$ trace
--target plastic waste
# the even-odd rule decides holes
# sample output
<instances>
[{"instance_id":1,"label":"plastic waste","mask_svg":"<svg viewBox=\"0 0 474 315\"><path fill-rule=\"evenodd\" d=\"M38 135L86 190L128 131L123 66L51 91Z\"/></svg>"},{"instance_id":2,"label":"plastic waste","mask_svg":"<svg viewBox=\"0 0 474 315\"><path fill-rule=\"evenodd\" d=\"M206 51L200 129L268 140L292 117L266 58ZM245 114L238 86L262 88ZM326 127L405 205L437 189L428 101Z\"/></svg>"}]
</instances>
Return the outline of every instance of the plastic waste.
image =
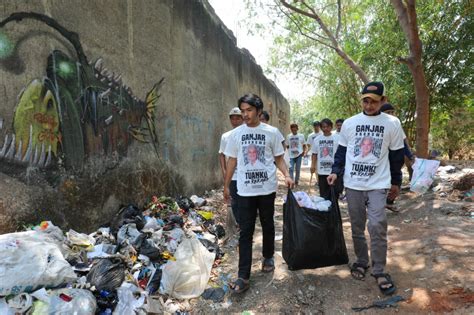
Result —
<instances>
[{"instance_id":1,"label":"plastic waste","mask_svg":"<svg viewBox=\"0 0 474 315\"><path fill-rule=\"evenodd\" d=\"M94 296L89 290L79 289L62 289L51 291L50 296L51 296L48 309L48 314L63 314L86 315L94 315L96 310L97 306L96 300Z\"/></svg>"},{"instance_id":2,"label":"plastic waste","mask_svg":"<svg viewBox=\"0 0 474 315\"><path fill-rule=\"evenodd\" d=\"M211 300L216 303L222 302L226 293L223 288L209 288L205 290L201 296L205 299L207 300Z\"/></svg>"},{"instance_id":3,"label":"plastic waste","mask_svg":"<svg viewBox=\"0 0 474 315\"><path fill-rule=\"evenodd\" d=\"M199 207L203 206L207 203L206 200L195 195L192 195L190 198L190 200L194 203L195 207Z\"/></svg>"},{"instance_id":4,"label":"plastic waste","mask_svg":"<svg viewBox=\"0 0 474 315\"><path fill-rule=\"evenodd\" d=\"M196 212L204 218L204 219L209 220L213 219L214 215L212 212L208 211L198 211Z\"/></svg>"},{"instance_id":5,"label":"plastic waste","mask_svg":"<svg viewBox=\"0 0 474 315\"><path fill-rule=\"evenodd\" d=\"M410 191L417 192L422 194L426 192L429 188L433 182L436 172L441 162L437 160L431 160L416 158L414 163L412 167L413 171L412 179L410 185Z\"/></svg>"},{"instance_id":6,"label":"plastic waste","mask_svg":"<svg viewBox=\"0 0 474 315\"><path fill-rule=\"evenodd\" d=\"M32 296L27 293L23 293L16 295L7 297L6 300L9 308L13 310L14 310L15 313L24 313L30 309L33 303L33 299Z\"/></svg>"},{"instance_id":7,"label":"plastic waste","mask_svg":"<svg viewBox=\"0 0 474 315\"><path fill-rule=\"evenodd\" d=\"M115 234L123 225L131 223L135 223L137 229L140 230L144 227L145 223L141 210L136 206L131 204L125 207L120 210L112 221L111 226L111 232Z\"/></svg>"},{"instance_id":8,"label":"plastic waste","mask_svg":"<svg viewBox=\"0 0 474 315\"><path fill-rule=\"evenodd\" d=\"M72 245L80 246L88 250L92 250L95 244L95 240L93 237L86 234L79 233L71 229L66 233L67 239Z\"/></svg>"},{"instance_id":9,"label":"plastic waste","mask_svg":"<svg viewBox=\"0 0 474 315\"><path fill-rule=\"evenodd\" d=\"M163 271L160 289L160 293L168 294L173 297L181 299L187 299L200 296L204 291L210 276L210 272L215 258L215 254L209 252L200 242L192 231L190 237L186 237L179 246L175 254L176 261L168 261L163 267Z\"/></svg>"},{"instance_id":10,"label":"plastic waste","mask_svg":"<svg viewBox=\"0 0 474 315\"><path fill-rule=\"evenodd\" d=\"M330 209L331 205L331 201L318 196L309 196L306 192L302 191L296 191L298 192L293 192L293 194L300 207L317 210L320 211L327 211Z\"/></svg>"},{"instance_id":11,"label":"plastic waste","mask_svg":"<svg viewBox=\"0 0 474 315\"><path fill-rule=\"evenodd\" d=\"M143 255L147 256L151 261L156 261L160 259L161 258L161 254L159 249L157 245L154 243L152 239L147 239L143 241L139 251L140 254Z\"/></svg>"},{"instance_id":12,"label":"plastic waste","mask_svg":"<svg viewBox=\"0 0 474 315\"><path fill-rule=\"evenodd\" d=\"M87 253L87 257L88 259L101 258L108 257L113 254L117 252L117 246L109 244L105 244L103 243L95 246L94 247L93 251Z\"/></svg>"},{"instance_id":13,"label":"plastic waste","mask_svg":"<svg viewBox=\"0 0 474 315\"><path fill-rule=\"evenodd\" d=\"M140 238L141 234L137 229L136 225L133 223L129 223L131 224L126 224L121 227L120 228L117 234L117 240L119 244L123 242L125 240L129 240L130 243L135 246L139 246L142 239Z\"/></svg>"},{"instance_id":14,"label":"plastic waste","mask_svg":"<svg viewBox=\"0 0 474 315\"><path fill-rule=\"evenodd\" d=\"M39 229L32 231L20 232L0 235L0 296L30 292L42 287L54 287L72 281L77 277L69 263L65 260L61 251L61 245L63 238L62 231L50 223L45 229Z\"/></svg>"},{"instance_id":15,"label":"plastic waste","mask_svg":"<svg viewBox=\"0 0 474 315\"><path fill-rule=\"evenodd\" d=\"M97 290L103 290L112 291L121 285L125 278L125 266L123 261L119 258L106 258L104 259L98 259L91 269L87 276L87 280L91 285L95 286Z\"/></svg>"},{"instance_id":16,"label":"plastic waste","mask_svg":"<svg viewBox=\"0 0 474 315\"><path fill-rule=\"evenodd\" d=\"M189 198L181 196L177 199L177 203L180 208L186 211L189 211L190 208L194 208L195 206L192 200Z\"/></svg>"},{"instance_id":17,"label":"plastic waste","mask_svg":"<svg viewBox=\"0 0 474 315\"><path fill-rule=\"evenodd\" d=\"M115 315L126 315L135 314L135 311L141 307L142 307L145 301L146 293L142 291L137 287L133 284L124 282L117 290L118 299L118 303L113 313ZM135 298L135 294L139 294L139 298Z\"/></svg>"}]
</instances>

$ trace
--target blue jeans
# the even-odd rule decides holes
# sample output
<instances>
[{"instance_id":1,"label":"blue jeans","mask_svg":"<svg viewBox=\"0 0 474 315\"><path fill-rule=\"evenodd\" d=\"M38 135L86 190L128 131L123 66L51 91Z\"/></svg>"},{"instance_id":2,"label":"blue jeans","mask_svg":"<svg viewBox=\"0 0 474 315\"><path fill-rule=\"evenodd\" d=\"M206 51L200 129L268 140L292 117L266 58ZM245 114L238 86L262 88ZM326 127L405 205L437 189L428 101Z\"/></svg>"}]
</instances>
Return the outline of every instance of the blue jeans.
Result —
<instances>
[{"instance_id":1,"label":"blue jeans","mask_svg":"<svg viewBox=\"0 0 474 315\"><path fill-rule=\"evenodd\" d=\"M290 158L290 166L289 170L290 176L297 184L299 182L300 174L302 159L303 155L302 154L295 158ZM295 175L294 177L294 170L296 174Z\"/></svg>"}]
</instances>

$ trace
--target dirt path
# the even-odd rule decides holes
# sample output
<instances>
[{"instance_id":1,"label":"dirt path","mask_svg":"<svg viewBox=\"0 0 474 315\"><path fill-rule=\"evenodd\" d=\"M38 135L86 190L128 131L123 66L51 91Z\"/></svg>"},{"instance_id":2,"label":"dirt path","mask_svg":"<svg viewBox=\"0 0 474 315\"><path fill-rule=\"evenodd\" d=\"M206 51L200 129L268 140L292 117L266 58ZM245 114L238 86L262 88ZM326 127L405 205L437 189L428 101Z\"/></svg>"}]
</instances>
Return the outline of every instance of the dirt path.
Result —
<instances>
[{"instance_id":1,"label":"dirt path","mask_svg":"<svg viewBox=\"0 0 474 315\"><path fill-rule=\"evenodd\" d=\"M397 294L405 298L406 302L399 302L397 308L366 310L365 314L383 313L388 314L420 314L435 313L470 314L474 313L474 242L474 218L459 215L473 210L472 203L443 199L433 192L418 196L405 190L398 200L399 213L388 212L389 229L388 260L387 271L390 272L398 288ZM277 238L275 259L277 268L273 274L260 273L261 259L261 231L259 222L254 237L253 260L250 290L241 295L228 294L223 303L215 303L201 299L195 300L193 308L200 313L239 313L246 311L257 313L284 313L293 314L297 312L317 314L353 314L352 307L368 306L374 301L383 299L373 278L367 277L365 281L358 281L351 278L347 265L310 270L289 271L281 255L282 245L282 212L283 198L287 191L281 184L277 196L275 217ZM215 274L234 278L237 273L238 252L235 237L225 249L227 253L225 260L215 269ZM346 202L340 202L345 237L350 259L354 259ZM309 167L303 167L301 185L296 190L309 191ZM314 187L310 193L316 193Z\"/></svg>"}]
</instances>

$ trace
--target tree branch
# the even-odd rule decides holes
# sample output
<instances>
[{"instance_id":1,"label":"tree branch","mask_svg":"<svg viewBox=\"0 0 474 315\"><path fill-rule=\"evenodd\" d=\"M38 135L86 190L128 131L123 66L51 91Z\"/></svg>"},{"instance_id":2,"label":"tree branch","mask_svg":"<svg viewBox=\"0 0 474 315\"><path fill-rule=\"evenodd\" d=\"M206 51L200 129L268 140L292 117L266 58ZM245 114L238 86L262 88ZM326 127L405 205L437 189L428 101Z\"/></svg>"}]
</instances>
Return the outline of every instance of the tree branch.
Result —
<instances>
[{"instance_id":1,"label":"tree branch","mask_svg":"<svg viewBox=\"0 0 474 315\"><path fill-rule=\"evenodd\" d=\"M339 39L339 35L341 26L341 10L342 12L341 5L341 0L337 0L337 4L338 18L338 22L336 30L336 34L335 35L336 39Z\"/></svg>"}]
</instances>

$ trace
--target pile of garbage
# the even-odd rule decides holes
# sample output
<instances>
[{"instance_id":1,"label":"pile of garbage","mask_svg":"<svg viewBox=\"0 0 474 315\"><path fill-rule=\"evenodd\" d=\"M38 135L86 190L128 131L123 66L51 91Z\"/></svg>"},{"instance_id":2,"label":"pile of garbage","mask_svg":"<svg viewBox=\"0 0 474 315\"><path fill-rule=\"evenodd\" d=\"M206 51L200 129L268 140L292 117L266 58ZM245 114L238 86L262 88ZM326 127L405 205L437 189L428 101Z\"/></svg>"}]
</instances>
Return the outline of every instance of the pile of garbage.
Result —
<instances>
[{"instance_id":1,"label":"pile of garbage","mask_svg":"<svg viewBox=\"0 0 474 315\"><path fill-rule=\"evenodd\" d=\"M188 299L198 297L206 290L213 266L223 257L218 241L225 236L224 227L213 220L215 208L206 206L206 200L197 196L174 198L154 196L142 210L132 204L122 208L109 224L88 235L71 230L65 233L51 222L46 221L26 231L0 235L0 314L143 314L157 310L156 301L152 296L168 297L178 299Z\"/></svg>"}]
</instances>

